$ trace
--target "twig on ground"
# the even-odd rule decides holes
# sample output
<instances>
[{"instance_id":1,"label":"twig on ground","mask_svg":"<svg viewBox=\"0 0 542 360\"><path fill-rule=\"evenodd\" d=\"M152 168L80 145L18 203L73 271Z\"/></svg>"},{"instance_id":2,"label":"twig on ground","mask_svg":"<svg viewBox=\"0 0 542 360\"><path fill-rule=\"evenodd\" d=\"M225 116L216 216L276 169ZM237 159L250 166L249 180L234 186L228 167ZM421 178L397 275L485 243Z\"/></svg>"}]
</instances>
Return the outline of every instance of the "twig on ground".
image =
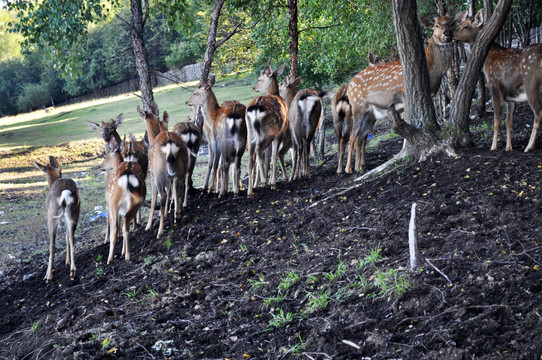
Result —
<instances>
[{"instance_id":1,"label":"twig on ground","mask_svg":"<svg viewBox=\"0 0 542 360\"><path fill-rule=\"evenodd\" d=\"M453 284L449 277L445 274L433 264L431 262L429 259L425 259L428 264L436 271L446 279L451 285Z\"/></svg>"}]
</instances>

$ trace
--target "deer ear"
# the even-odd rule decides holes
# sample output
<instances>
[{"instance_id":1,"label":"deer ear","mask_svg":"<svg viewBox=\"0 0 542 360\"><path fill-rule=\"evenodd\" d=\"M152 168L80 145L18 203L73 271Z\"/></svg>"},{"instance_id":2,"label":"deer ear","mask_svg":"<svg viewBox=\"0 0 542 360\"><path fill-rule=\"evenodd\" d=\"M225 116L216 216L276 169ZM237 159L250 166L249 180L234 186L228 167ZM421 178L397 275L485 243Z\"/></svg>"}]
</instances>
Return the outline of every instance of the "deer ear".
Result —
<instances>
[{"instance_id":1,"label":"deer ear","mask_svg":"<svg viewBox=\"0 0 542 360\"><path fill-rule=\"evenodd\" d=\"M424 15L419 18L422 25L427 28L431 28L433 27L435 22L435 18L427 15Z\"/></svg>"},{"instance_id":2,"label":"deer ear","mask_svg":"<svg viewBox=\"0 0 542 360\"><path fill-rule=\"evenodd\" d=\"M284 63L278 67L275 72L276 72L277 76L281 75L284 70L284 69L286 65L286 63Z\"/></svg>"},{"instance_id":3,"label":"deer ear","mask_svg":"<svg viewBox=\"0 0 542 360\"><path fill-rule=\"evenodd\" d=\"M113 122L113 123L115 126L116 127L122 124L124 119L124 117L123 113L122 113L117 116L117 117Z\"/></svg>"},{"instance_id":4,"label":"deer ear","mask_svg":"<svg viewBox=\"0 0 542 360\"><path fill-rule=\"evenodd\" d=\"M297 77L292 83L293 86L297 88L297 86L298 88L302 80L302 77Z\"/></svg>"},{"instance_id":5,"label":"deer ear","mask_svg":"<svg viewBox=\"0 0 542 360\"><path fill-rule=\"evenodd\" d=\"M159 108L156 102L153 101L151 104L151 109L152 113L156 115L157 116L159 116Z\"/></svg>"},{"instance_id":6,"label":"deer ear","mask_svg":"<svg viewBox=\"0 0 542 360\"><path fill-rule=\"evenodd\" d=\"M206 87L207 89L210 88L215 85L216 78L214 75L210 77L207 81Z\"/></svg>"},{"instance_id":7,"label":"deer ear","mask_svg":"<svg viewBox=\"0 0 542 360\"><path fill-rule=\"evenodd\" d=\"M457 13L454 18L454 22L455 24L459 24L463 23L466 19L468 15L468 12L465 10L462 11Z\"/></svg>"},{"instance_id":8,"label":"deer ear","mask_svg":"<svg viewBox=\"0 0 542 360\"><path fill-rule=\"evenodd\" d=\"M90 128L91 129L95 131L101 132L101 129L99 125L92 122L87 122L87 123Z\"/></svg>"},{"instance_id":9,"label":"deer ear","mask_svg":"<svg viewBox=\"0 0 542 360\"><path fill-rule=\"evenodd\" d=\"M483 10L479 10L476 14L474 19L477 26L481 26L483 24L484 20L484 15Z\"/></svg>"},{"instance_id":10,"label":"deer ear","mask_svg":"<svg viewBox=\"0 0 542 360\"><path fill-rule=\"evenodd\" d=\"M163 122L166 124L170 123L169 122L169 115L167 111L164 111L163 116Z\"/></svg>"},{"instance_id":11,"label":"deer ear","mask_svg":"<svg viewBox=\"0 0 542 360\"><path fill-rule=\"evenodd\" d=\"M56 169L58 169L60 166L58 160L53 156L49 156L49 162L52 167Z\"/></svg>"},{"instance_id":12,"label":"deer ear","mask_svg":"<svg viewBox=\"0 0 542 360\"><path fill-rule=\"evenodd\" d=\"M137 111L140 116L140 117L144 118L146 117L145 113L138 104L137 109Z\"/></svg>"},{"instance_id":13,"label":"deer ear","mask_svg":"<svg viewBox=\"0 0 542 360\"><path fill-rule=\"evenodd\" d=\"M42 172L46 172L46 166L40 164L34 161L33 162L36 168L42 171Z\"/></svg>"},{"instance_id":14,"label":"deer ear","mask_svg":"<svg viewBox=\"0 0 542 360\"><path fill-rule=\"evenodd\" d=\"M131 141L136 141L136 139L134 135L132 134L134 133L129 133L130 142Z\"/></svg>"}]
</instances>

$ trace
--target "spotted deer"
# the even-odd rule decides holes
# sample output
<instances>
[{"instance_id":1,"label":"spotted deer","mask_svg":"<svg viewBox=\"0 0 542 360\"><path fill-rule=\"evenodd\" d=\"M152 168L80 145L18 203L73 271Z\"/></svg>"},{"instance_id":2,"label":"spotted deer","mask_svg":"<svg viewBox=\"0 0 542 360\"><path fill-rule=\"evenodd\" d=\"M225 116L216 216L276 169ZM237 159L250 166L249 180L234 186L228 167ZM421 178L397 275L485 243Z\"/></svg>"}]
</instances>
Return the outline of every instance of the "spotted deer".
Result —
<instances>
[{"instance_id":1,"label":"spotted deer","mask_svg":"<svg viewBox=\"0 0 542 360\"><path fill-rule=\"evenodd\" d=\"M272 189L276 189L276 164L278 156L278 151L282 136L288 128L288 107L285 100L279 96L279 90L277 76L283 72L285 64L274 70L269 66L261 72L256 84L252 90L265 93L266 95L256 97L249 105L246 112L247 139L249 155L249 187L247 193L248 197L254 197L253 191L255 172L259 171L263 185L267 185L267 175L264 171L265 153L266 148L271 145L271 177L270 184Z\"/></svg>"},{"instance_id":2,"label":"spotted deer","mask_svg":"<svg viewBox=\"0 0 542 360\"><path fill-rule=\"evenodd\" d=\"M221 185L219 197L223 196L227 193L229 184L229 169L233 163L233 192L237 195L240 189L240 181L241 159L245 151L247 138L247 130L245 120L246 107L238 101L232 100L225 101L220 106L211 87L215 84L215 78L213 75L205 82L198 84L194 92L187 101L187 105L194 105L202 107L204 120L204 125L209 143L210 155L205 183L207 183L209 175L211 176L211 185L215 183L217 171L220 165L221 175Z\"/></svg>"},{"instance_id":3,"label":"spotted deer","mask_svg":"<svg viewBox=\"0 0 542 360\"><path fill-rule=\"evenodd\" d=\"M110 227L110 245L107 263L111 264L113 260L115 247L119 234L119 225L122 221L123 242L121 255L124 255L126 261L130 261L129 231L130 223L136 216L141 206L145 201L146 192L145 175L138 162L132 161L124 161L120 148L116 148L111 150L106 156L100 167L107 174L106 193L108 200L109 211L108 214L108 223Z\"/></svg>"},{"instance_id":4,"label":"spotted deer","mask_svg":"<svg viewBox=\"0 0 542 360\"><path fill-rule=\"evenodd\" d=\"M354 147L356 152L355 170L360 170L365 164L365 160L367 137L377 119L387 117L387 109L389 105L394 104L397 110L404 110L404 97L403 77L400 59L390 63L379 65L371 65L356 75L349 83L347 89L347 95L350 102L353 118L353 130L350 135L346 172L353 173L352 158ZM438 16L431 19L427 17L420 17L422 25L434 30L428 45L425 49L425 53L430 83L431 94L435 94L439 89L442 78L451 64L453 53L453 28L455 24L463 21L466 17L467 12L460 12L453 19L449 16Z\"/></svg>"},{"instance_id":5,"label":"spotted deer","mask_svg":"<svg viewBox=\"0 0 542 360\"><path fill-rule=\"evenodd\" d=\"M70 265L70 278L74 279L76 272L74 242L74 234L77 226L80 213L80 200L77 186L73 180L62 177L60 166L58 161L54 156L49 156L49 163L44 165L34 162L35 167L44 172L47 180L49 190L46 201L48 230L50 243L49 248L49 261L45 279L47 283L53 280L53 269L56 235L60 226L64 225L66 229L66 265Z\"/></svg>"},{"instance_id":6,"label":"spotted deer","mask_svg":"<svg viewBox=\"0 0 542 360\"><path fill-rule=\"evenodd\" d=\"M183 202L183 207L188 207L188 192L193 186L192 177L197 157L202 140L201 128L203 123L203 117L200 106L193 107L194 113L189 121L186 121L178 123L174 126L173 130L184 142L189 155L188 171L187 175L188 179L188 186L185 186L185 190Z\"/></svg>"},{"instance_id":7,"label":"spotted deer","mask_svg":"<svg viewBox=\"0 0 542 360\"><path fill-rule=\"evenodd\" d=\"M120 136L117 131L118 126L122 124L125 116L121 113L117 117L116 119L111 119L108 121L101 121L99 124L91 122L87 122L88 126L93 130L101 133L101 135L105 142L105 152L108 153L114 147L111 143L112 138L117 145L120 144L121 140Z\"/></svg>"},{"instance_id":8,"label":"spotted deer","mask_svg":"<svg viewBox=\"0 0 542 360\"><path fill-rule=\"evenodd\" d=\"M137 162L139 165L143 174L143 178L146 179L147 174L148 170L148 158L147 149L145 146L143 141L138 141L132 133L130 133L128 142L126 138L121 142L120 147L124 161L129 162ZM135 219L134 220L134 227L138 227L141 222L141 210L139 210Z\"/></svg>"},{"instance_id":9,"label":"spotted deer","mask_svg":"<svg viewBox=\"0 0 542 360\"><path fill-rule=\"evenodd\" d=\"M491 150L497 150L499 130L501 119L503 101L507 104L506 128L507 132L506 151L512 151L511 135L515 106L517 102L528 101L534 116L534 121L530 139L524 151L528 152L534 149L537 133L542 117L542 104L540 96L542 92L542 44L533 44L521 49L505 48L493 42L489 50L482 69L493 100L494 114L494 132ZM482 11L478 11L474 18L464 20L454 33L454 39L473 45L484 22L484 16Z\"/></svg>"},{"instance_id":10,"label":"spotted deer","mask_svg":"<svg viewBox=\"0 0 542 360\"><path fill-rule=\"evenodd\" d=\"M149 217L146 228L147 231L151 230L157 195L160 195L160 222L157 237L158 238L163 234L165 213L171 196L173 197L175 207L174 222L175 224L180 213L178 190L180 187L180 181L185 180L185 187L188 187L188 175L189 155L185 144L179 135L174 132L162 131L155 135L157 129L160 125L155 123L160 120L155 116L147 116L145 120L150 141L149 154L149 168L152 178L152 190L151 207ZM166 111L163 119L168 118Z\"/></svg>"}]
</instances>

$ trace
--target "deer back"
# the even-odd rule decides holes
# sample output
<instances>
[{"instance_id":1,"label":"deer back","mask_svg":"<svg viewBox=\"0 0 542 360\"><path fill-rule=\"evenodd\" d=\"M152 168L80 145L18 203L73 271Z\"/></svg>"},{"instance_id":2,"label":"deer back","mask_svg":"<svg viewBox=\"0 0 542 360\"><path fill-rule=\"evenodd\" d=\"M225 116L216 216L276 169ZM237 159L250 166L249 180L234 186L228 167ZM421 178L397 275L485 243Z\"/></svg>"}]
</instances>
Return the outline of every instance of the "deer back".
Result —
<instances>
[{"instance_id":1,"label":"deer back","mask_svg":"<svg viewBox=\"0 0 542 360\"><path fill-rule=\"evenodd\" d=\"M266 137L275 138L278 136L288 128L288 107L284 99L279 96L272 95L258 96L250 103L246 110L247 126L251 126L255 130L255 134L260 138Z\"/></svg>"},{"instance_id":2,"label":"deer back","mask_svg":"<svg viewBox=\"0 0 542 360\"><path fill-rule=\"evenodd\" d=\"M179 122L174 126L173 131L182 139L185 144L190 156L195 157L197 156L202 140L200 129L194 121L187 121L183 122Z\"/></svg>"},{"instance_id":3,"label":"deer back","mask_svg":"<svg viewBox=\"0 0 542 360\"><path fill-rule=\"evenodd\" d=\"M147 173L148 169L148 159L147 150L145 146L142 141L137 141L131 133L130 136L129 141L123 141L121 146L122 150L122 156L124 161L131 162L137 162L139 165L145 177Z\"/></svg>"},{"instance_id":4,"label":"deer back","mask_svg":"<svg viewBox=\"0 0 542 360\"><path fill-rule=\"evenodd\" d=\"M149 149L149 154L150 170L153 177L153 182L159 186L164 188L168 178L173 177L182 178L185 176L188 166L188 152L184 143L180 137L176 133L165 131L156 136Z\"/></svg>"},{"instance_id":5,"label":"deer back","mask_svg":"<svg viewBox=\"0 0 542 360\"><path fill-rule=\"evenodd\" d=\"M303 89L296 94L289 108L289 125L295 140L298 144L301 137L302 137L310 142L314 136L315 131L319 124L321 116L322 103L320 98L315 90L309 89Z\"/></svg>"}]
</instances>

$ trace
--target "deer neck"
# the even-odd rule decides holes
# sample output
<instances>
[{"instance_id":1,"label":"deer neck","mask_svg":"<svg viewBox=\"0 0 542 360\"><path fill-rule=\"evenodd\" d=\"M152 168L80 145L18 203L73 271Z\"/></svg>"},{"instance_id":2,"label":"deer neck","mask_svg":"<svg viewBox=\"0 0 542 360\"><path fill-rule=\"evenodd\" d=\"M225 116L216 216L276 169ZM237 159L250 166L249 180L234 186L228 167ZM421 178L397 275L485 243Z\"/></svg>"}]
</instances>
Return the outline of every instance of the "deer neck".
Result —
<instances>
[{"instance_id":1,"label":"deer neck","mask_svg":"<svg viewBox=\"0 0 542 360\"><path fill-rule=\"evenodd\" d=\"M427 66L429 74L431 93L434 94L439 88L442 78L450 66L452 61L453 53L453 43L446 43L438 44L432 37L425 51Z\"/></svg>"},{"instance_id":2,"label":"deer neck","mask_svg":"<svg viewBox=\"0 0 542 360\"><path fill-rule=\"evenodd\" d=\"M279 87L277 79L274 76L269 79L269 83L267 89L266 95L279 95Z\"/></svg>"}]
</instances>

